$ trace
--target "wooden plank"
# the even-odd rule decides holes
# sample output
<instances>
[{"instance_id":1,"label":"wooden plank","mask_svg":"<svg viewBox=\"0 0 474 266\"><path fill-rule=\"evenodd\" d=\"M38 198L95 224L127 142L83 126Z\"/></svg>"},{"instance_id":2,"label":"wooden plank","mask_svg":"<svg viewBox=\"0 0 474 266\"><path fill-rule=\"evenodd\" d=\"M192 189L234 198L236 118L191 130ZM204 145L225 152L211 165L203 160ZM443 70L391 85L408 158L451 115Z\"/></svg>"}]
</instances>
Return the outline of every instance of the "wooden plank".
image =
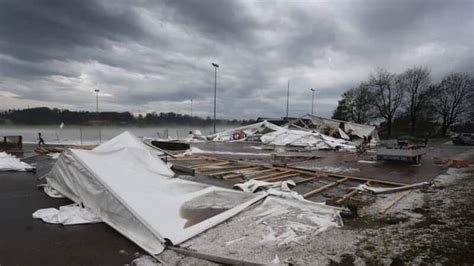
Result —
<instances>
[{"instance_id":1,"label":"wooden plank","mask_svg":"<svg viewBox=\"0 0 474 266\"><path fill-rule=\"evenodd\" d=\"M250 166L253 167L257 167L256 165L228 165L230 166L225 165L224 167L210 168L204 168L199 170L201 171L198 171L203 173L217 170L226 171L230 170L230 171L234 170L238 170L244 168L244 169ZM262 168L261 166L257 166L260 168ZM213 174L212 172L211 174Z\"/></svg>"},{"instance_id":2,"label":"wooden plank","mask_svg":"<svg viewBox=\"0 0 474 266\"><path fill-rule=\"evenodd\" d=\"M208 174L208 176L217 176L229 173L232 173L236 171L237 170L241 169L245 169L249 168L258 167L254 165L246 165L248 166L244 166L236 167L236 168L225 171L224 171L213 173Z\"/></svg>"},{"instance_id":3,"label":"wooden plank","mask_svg":"<svg viewBox=\"0 0 474 266\"><path fill-rule=\"evenodd\" d=\"M273 182L278 181L283 179L287 179L287 178L300 175L299 173L288 173L288 174L281 176L279 176L267 179L261 180L262 181L269 182Z\"/></svg>"},{"instance_id":4,"label":"wooden plank","mask_svg":"<svg viewBox=\"0 0 474 266\"><path fill-rule=\"evenodd\" d=\"M237 172L240 170L235 170L235 173L227 175L223 175L222 178L226 180L234 178L243 177L245 174L241 172ZM244 171L251 170L254 168L246 168L244 169L240 169ZM259 168L259 166L254 167L257 168Z\"/></svg>"},{"instance_id":5,"label":"wooden plank","mask_svg":"<svg viewBox=\"0 0 474 266\"><path fill-rule=\"evenodd\" d=\"M384 213L391 208L403 198L408 195L411 191L412 190L409 190L402 193L400 193L400 195L396 197L393 201L388 204L383 208L379 210L380 215L381 214L385 214Z\"/></svg>"},{"instance_id":6,"label":"wooden plank","mask_svg":"<svg viewBox=\"0 0 474 266\"><path fill-rule=\"evenodd\" d=\"M338 185L341 183L346 181L350 179L348 178L345 178L341 179L331 183L329 183L323 186L311 191L304 194L303 197L306 198L314 195L321 192Z\"/></svg>"},{"instance_id":7,"label":"wooden plank","mask_svg":"<svg viewBox=\"0 0 474 266\"><path fill-rule=\"evenodd\" d=\"M215 162L203 164L195 165L193 165L190 167L194 169L203 168L215 166L219 166L228 164L231 162L225 161L221 162Z\"/></svg>"},{"instance_id":8,"label":"wooden plank","mask_svg":"<svg viewBox=\"0 0 474 266\"><path fill-rule=\"evenodd\" d=\"M337 204L342 204L342 203L350 198L359 192L359 190L355 189L353 189L347 193L341 198L336 201ZM367 181L367 182L363 184L366 185L370 185L370 182L372 181Z\"/></svg>"},{"instance_id":9,"label":"wooden plank","mask_svg":"<svg viewBox=\"0 0 474 266\"><path fill-rule=\"evenodd\" d=\"M354 180L367 181L371 181L372 183L376 183L385 185L394 186L403 186L408 184L402 183L389 181L373 179L369 178L363 178L359 177L349 176L334 174L328 174L329 177L342 178L348 178Z\"/></svg>"},{"instance_id":10,"label":"wooden plank","mask_svg":"<svg viewBox=\"0 0 474 266\"><path fill-rule=\"evenodd\" d=\"M312 177L299 181L295 182L296 186L297 185L313 181L314 180L318 178L316 177Z\"/></svg>"},{"instance_id":11,"label":"wooden plank","mask_svg":"<svg viewBox=\"0 0 474 266\"><path fill-rule=\"evenodd\" d=\"M251 174L252 176L256 176L261 175L261 174L271 172L276 170L273 168L269 168L271 169L265 169L260 171L256 171Z\"/></svg>"},{"instance_id":12,"label":"wooden plank","mask_svg":"<svg viewBox=\"0 0 474 266\"><path fill-rule=\"evenodd\" d=\"M268 174L263 176L259 176L251 179L255 180L261 180L269 178L274 177L285 174L290 173L286 171L279 171L281 172L271 173L273 174ZM276 170L274 171L278 171L280 170Z\"/></svg>"}]
</instances>

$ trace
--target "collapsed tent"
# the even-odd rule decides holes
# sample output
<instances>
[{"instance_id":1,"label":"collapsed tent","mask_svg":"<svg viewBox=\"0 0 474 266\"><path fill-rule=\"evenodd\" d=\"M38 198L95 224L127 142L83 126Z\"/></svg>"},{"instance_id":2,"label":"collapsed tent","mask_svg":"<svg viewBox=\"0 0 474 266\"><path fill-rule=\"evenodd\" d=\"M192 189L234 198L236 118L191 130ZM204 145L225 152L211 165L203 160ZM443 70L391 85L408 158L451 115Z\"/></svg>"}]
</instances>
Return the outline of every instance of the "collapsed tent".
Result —
<instances>
[{"instance_id":1,"label":"collapsed tent","mask_svg":"<svg viewBox=\"0 0 474 266\"><path fill-rule=\"evenodd\" d=\"M313 132L301 130L291 130L283 127L278 130L261 136L260 140L265 144L279 145L281 146L288 145L292 146L313 147L319 149L356 149L354 144L344 140L331 137L321 134L317 132Z\"/></svg>"},{"instance_id":2,"label":"collapsed tent","mask_svg":"<svg viewBox=\"0 0 474 266\"><path fill-rule=\"evenodd\" d=\"M280 129L281 127L278 126L266 121L253 124L228 130L207 136L207 140L219 141L242 140L247 140L250 138L257 140L261 136L264 134L275 131Z\"/></svg>"},{"instance_id":3,"label":"collapsed tent","mask_svg":"<svg viewBox=\"0 0 474 266\"><path fill-rule=\"evenodd\" d=\"M30 165L27 163L23 162L13 155L10 154L5 152L0 152L0 171L27 171L35 169Z\"/></svg>"},{"instance_id":4,"label":"collapsed tent","mask_svg":"<svg viewBox=\"0 0 474 266\"><path fill-rule=\"evenodd\" d=\"M235 215L252 204L264 198L267 194L253 194L235 191L173 178L174 173L154 154L131 134L126 132L92 150L85 150L67 149L60 157L46 178L48 185L76 203L82 206L151 254L157 254L163 251L166 242L178 244L202 232Z\"/></svg>"},{"instance_id":5,"label":"collapsed tent","mask_svg":"<svg viewBox=\"0 0 474 266\"><path fill-rule=\"evenodd\" d=\"M322 133L326 133L330 135L338 133L342 138L349 138L352 134L362 139L366 138L371 137L371 142L375 144L380 141L377 130L375 126L360 124L352 122L326 118L321 117L309 114L308 114L290 123L291 127L292 126L298 127L307 130L317 131Z\"/></svg>"}]
</instances>

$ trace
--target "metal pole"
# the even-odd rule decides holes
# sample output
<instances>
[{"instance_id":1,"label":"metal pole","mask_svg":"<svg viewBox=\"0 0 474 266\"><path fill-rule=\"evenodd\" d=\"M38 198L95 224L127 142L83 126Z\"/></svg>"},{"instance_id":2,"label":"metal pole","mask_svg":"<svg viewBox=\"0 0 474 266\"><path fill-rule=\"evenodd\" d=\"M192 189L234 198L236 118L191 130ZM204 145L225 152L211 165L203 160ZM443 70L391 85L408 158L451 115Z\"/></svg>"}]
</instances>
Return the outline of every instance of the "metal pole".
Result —
<instances>
[{"instance_id":1,"label":"metal pole","mask_svg":"<svg viewBox=\"0 0 474 266\"><path fill-rule=\"evenodd\" d=\"M288 119L289 111L289 102L290 86L290 80L288 80L288 84L287 95L287 101L286 112L286 116Z\"/></svg>"},{"instance_id":2,"label":"metal pole","mask_svg":"<svg viewBox=\"0 0 474 266\"><path fill-rule=\"evenodd\" d=\"M311 87L312 95L312 106L311 111L312 109L311 114L314 114L314 93L316 91L312 88Z\"/></svg>"},{"instance_id":3,"label":"metal pole","mask_svg":"<svg viewBox=\"0 0 474 266\"><path fill-rule=\"evenodd\" d=\"M216 102L217 84L217 69L219 66L218 64L212 63L212 65L215 69L215 80L214 97L214 114L213 129L214 135L216 132Z\"/></svg>"},{"instance_id":4,"label":"metal pole","mask_svg":"<svg viewBox=\"0 0 474 266\"><path fill-rule=\"evenodd\" d=\"M96 92L96 104L97 120L97 124L99 127L99 143L101 143L101 137L100 120L99 106L98 99L98 93L101 91L98 89L93 90Z\"/></svg>"},{"instance_id":5,"label":"metal pole","mask_svg":"<svg viewBox=\"0 0 474 266\"><path fill-rule=\"evenodd\" d=\"M213 131L215 135L216 132L216 96L217 88L216 90L217 86L217 67L215 67L215 82L214 99L214 114Z\"/></svg>"}]
</instances>

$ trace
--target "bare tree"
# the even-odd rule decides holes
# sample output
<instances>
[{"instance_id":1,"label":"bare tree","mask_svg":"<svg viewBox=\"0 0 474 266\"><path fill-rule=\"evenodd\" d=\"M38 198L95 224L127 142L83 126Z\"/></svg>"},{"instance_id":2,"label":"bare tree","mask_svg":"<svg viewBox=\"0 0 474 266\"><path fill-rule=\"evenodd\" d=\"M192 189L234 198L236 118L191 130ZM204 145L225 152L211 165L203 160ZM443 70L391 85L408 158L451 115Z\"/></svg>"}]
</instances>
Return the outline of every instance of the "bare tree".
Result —
<instances>
[{"instance_id":1,"label":"bare tree","mask_svg":"<svg viewBox=\"0 0 474 266\"><path fill-rule=\"evenodd\" d=\"M474 88L474 80L466 74L460 73L452 73L443 79L439 85L432 87L432 92L434 96L432 100L432 105L434 109L438 114L442 122L441 133L444 137L445 136L449 127L455 123L470 111L472 104L469 100L472 96Z\"/></svg>"},{"instance_id":2,"label":"bare tree","mask_svg":"<svg viewBox=\"0 0 474 266\"><path fill-rule=\"evenodd\" d=\"M376 108L378 115L386 120L387 126L387 133L388 137L391 137L392 129L392 123L395 116L402 102L403 96L403 91L398 84L396 75L387 71L383 69L377 69L376 73L371 75L368 85L373 98L373 103Z\"/></svg>"},{"instance_id":3,"label":"bare tree","mask_svg":"<svg viewBox=\"0 0 474 266\"><path fill-rule=\"evenodd\" d=\"M369 91L367 83L361 83L358 87L350 89L350 90L342 94L342 98L339 102L337 108L334 113L333 118L363 124L369 123L373 115L373 110L371 93Z\"/></svg>"},{"instance_id":4,"label":"bare tree","mask_svg":"<svg viewBox=\"0 0 474 266\"><path fill-rule=\"evenodd\" d=\"M418 119L418 115L421 109L427 105L429 100L428 93L430 86L430 71L425 67L416 67L407 69L404 73L399 76L399 84L405 92L406 101L404 101L409 114L410 122L410 132L413 136L416 131L416 123Z\"/></svg>"}]
</instances>

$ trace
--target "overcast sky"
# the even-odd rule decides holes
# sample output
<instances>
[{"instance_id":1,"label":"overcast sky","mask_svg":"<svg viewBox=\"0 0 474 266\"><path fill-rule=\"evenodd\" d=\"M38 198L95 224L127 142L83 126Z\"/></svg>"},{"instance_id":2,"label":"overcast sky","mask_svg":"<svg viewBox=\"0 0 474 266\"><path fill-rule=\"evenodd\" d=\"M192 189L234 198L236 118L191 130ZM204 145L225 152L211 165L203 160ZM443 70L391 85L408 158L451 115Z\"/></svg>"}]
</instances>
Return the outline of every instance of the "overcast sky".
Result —
<instances>
[{"instance_id":1,"label":"overcast sky","mask_svg":"<svg viewBox=\"0 0 474 266\"><path fill-rule=\"evenodd\" d=\"M260 116L279 117L285 114L287 82L290 78L290 116L296 116L311 112L311 88L315 88L315 114L331 116L342 93L366 79L378 66L397 73L417 64L430 67L434 81L453 71L474 72L474 1L414 0L390 1L286 1L172 0L167 1L117 0L0 0L0 109L46 106L76 110L95 110L94 88L100 89L100 109L106 111L129 111L137 113L170 111L189 114L192 98L194 115L213 116L214 72L211 62L219 63L217 78L218 94L217 114L219 118L255 118Z\"/></svg>"}]
</instances>

